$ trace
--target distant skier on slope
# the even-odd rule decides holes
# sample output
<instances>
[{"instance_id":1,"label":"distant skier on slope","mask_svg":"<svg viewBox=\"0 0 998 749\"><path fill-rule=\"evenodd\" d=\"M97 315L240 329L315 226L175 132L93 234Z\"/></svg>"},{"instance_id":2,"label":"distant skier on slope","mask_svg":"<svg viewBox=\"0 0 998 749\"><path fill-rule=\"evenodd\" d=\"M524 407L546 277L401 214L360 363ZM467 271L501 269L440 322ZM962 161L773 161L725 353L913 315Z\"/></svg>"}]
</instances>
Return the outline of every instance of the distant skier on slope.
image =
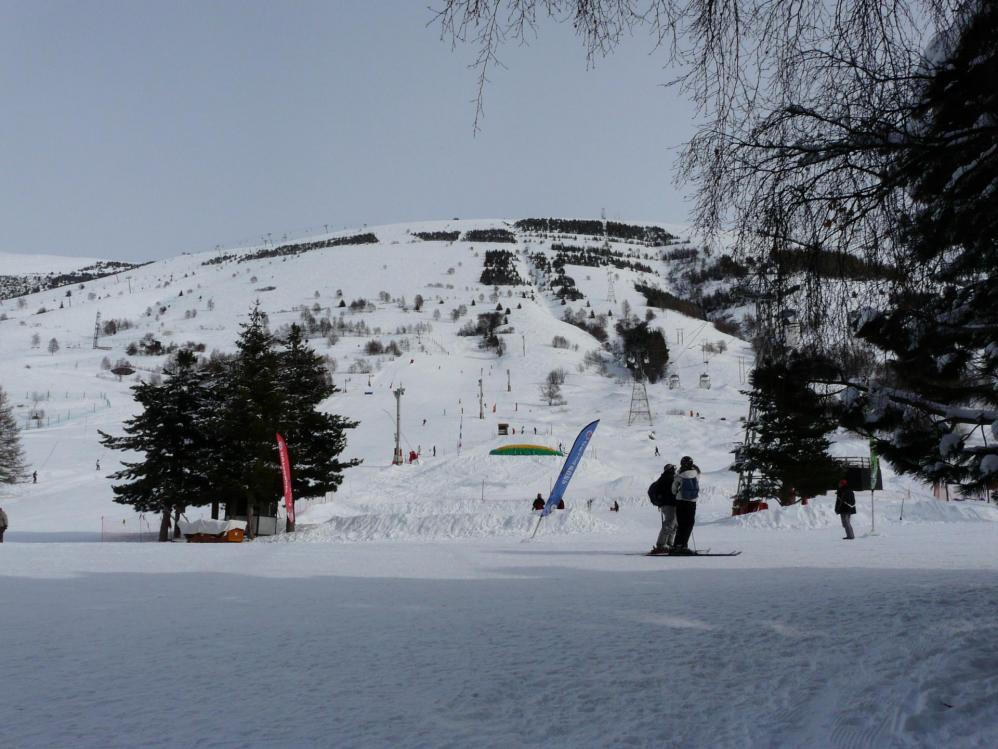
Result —
<instances>
[{"instance_id":1,"label":"distant skier on slope","mask_svg":"<svg viewBox=\"0 0 998 749\"><path fill-rule=\"evenodd\" d=\"M694 553L688 549L688 544L695 522L696 504L699 493L699 482L700 470L689 456L685 456L681 459L679 470L672 483L672 491L676 498L676 516L678 528L671 553L682 555Z\"/></svg>"},{"instance_id":2,"label":"distant skier on slope","mask_svg":"<svg viewBox=\"0 0 998 749\"><path fill-rule=\"evenodd\" d=\"M851 516L856 513L856 501L854 492L849 488L847 479L842 479L836 492L836 500L834 509L835 513L840 515L841 522L847 535L842 540L854 540L855 536L851 524Z\"/></svg>"},{"instance_id":3,"label":"distant skier on slope","mask_svg":"<svg viewBox=\"0 0 998 749\"><path fill-rule=\"evenodd\" d=\"M661 527L655 544L650 553L654 555L659 554L668 554L674 542L677 528L676 515L676 497L672 488L677 470L672 463L665 465L661 476L650 486L648 491L651 501L659 509L661 516Z\"/></svg>"},{"instance_id":4,"label":"distant skier on slope","mask_svg":"<svg viewBox=\"0 0 998 749\"><path fill-rule=\"evenodd\" d=\"M532 509L536 511L544 509L545 503L544 499L542 497L541 493L538 493L532 504Z\"/></svg>"}]
</instances>

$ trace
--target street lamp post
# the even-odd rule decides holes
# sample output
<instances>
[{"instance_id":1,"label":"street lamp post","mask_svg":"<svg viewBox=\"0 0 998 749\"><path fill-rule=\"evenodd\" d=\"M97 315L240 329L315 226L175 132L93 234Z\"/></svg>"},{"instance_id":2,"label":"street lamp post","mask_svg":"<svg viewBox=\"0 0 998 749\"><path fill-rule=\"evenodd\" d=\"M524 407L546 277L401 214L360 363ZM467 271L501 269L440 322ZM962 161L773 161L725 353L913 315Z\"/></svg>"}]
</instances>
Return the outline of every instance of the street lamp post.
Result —
<instances>
[{"instance_id":1,"label":"street lamp post","mask_svg":"<svg viewBox=\"0 0 998 749\"><path fill-rule=\"evenodd\" d=\"M393 465L400 465L404 463L400 443L400 403L402 395L404 395L404 389L401 385L393 391L397 404L396 417L395 447L392 461Z\"/></svg>"}]
</instances>

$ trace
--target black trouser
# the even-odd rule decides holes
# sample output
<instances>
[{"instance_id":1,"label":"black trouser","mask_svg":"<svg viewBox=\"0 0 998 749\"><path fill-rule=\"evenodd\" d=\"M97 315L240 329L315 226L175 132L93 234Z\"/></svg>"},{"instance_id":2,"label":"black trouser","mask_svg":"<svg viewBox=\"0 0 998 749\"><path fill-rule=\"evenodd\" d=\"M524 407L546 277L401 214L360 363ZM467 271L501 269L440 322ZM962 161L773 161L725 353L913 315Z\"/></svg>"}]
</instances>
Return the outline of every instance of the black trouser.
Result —
<instances>
[{"instance_id":1,"label":"black trouser","mask_svg":"<svg viewBox=\"0 0 998 749\"><path fill-rule=\"evenodd\" d=\"M678 528L675 539L675 545L681 547L686 547L693 529L695 521L696 507L696 501L678 500L676 503L676 519Z\"/></svg>"}]
</instances>

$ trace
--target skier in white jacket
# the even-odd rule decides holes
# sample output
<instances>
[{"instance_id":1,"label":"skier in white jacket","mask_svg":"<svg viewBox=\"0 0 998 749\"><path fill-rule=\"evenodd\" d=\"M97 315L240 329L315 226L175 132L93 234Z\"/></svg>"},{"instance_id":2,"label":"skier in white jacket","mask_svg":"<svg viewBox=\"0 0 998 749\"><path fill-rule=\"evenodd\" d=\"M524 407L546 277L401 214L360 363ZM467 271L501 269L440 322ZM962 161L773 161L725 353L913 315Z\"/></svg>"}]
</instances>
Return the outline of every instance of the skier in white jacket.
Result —
<instances>
[{"instance_id":1,"label":"skier in white jacket","mask_svg":"<svg viewBox=\"0 0 998 749\"><path fill-rule=\"evenodd\" d=\"M695 522L696 504L699 493L699 482L700 470L689 456L684 456L681 460L679 469L673 481L672 487L673 493L676 498L676 520L678 526L673 547L671 553L681 555L695 553L688 549L688 544Z\"/></svg>"}]
</instances>

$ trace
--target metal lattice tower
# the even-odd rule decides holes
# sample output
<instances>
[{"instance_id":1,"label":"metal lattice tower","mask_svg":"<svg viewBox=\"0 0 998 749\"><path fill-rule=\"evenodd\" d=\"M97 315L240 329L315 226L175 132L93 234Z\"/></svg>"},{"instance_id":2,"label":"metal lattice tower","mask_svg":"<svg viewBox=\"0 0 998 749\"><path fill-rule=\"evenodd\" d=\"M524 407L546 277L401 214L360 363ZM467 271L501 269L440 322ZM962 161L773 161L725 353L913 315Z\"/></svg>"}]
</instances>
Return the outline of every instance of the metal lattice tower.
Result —
<instances>
[{"instance_id":1,"label":"metal lattice tower","mask_svg":"<svg viewBox=\"0 0 998 749\"><path fill-rule=\"evenodd\" d=\"M628 419L628 426L632 425L636 420L643 418L647 418L649 425L652 425L652 417L646 387L643 380L636 380L632 386L632 390L629 414Z\"/></svg>"},{"instance_id":2,"label":"metal lattice tower","mask_svg":"<svg viewBox=\"0 0 998 749\"><path fill-rule=\"evenodd\" d=\"M756 425L757 417L756 405L753 399L750 403L749 415L745 425L745 436L741 447L736 450L736 460L740 460L744 449L749 447L755 443L757 435ZM754 472L750 469L740 471L735 499L735 503L750 500L754 477Z\"/></svg>"},{"instance_id":3,"label":"metal lattice tower","mask_svg":"<svg viewBox=\"0 0 998 749\"><path fill-rule=\"evenodd\" d=\"M100 322L101 316L98 310L96 317L93 340L93 349L97 349L100 332Z\"/></svg>"}]
</instances>

